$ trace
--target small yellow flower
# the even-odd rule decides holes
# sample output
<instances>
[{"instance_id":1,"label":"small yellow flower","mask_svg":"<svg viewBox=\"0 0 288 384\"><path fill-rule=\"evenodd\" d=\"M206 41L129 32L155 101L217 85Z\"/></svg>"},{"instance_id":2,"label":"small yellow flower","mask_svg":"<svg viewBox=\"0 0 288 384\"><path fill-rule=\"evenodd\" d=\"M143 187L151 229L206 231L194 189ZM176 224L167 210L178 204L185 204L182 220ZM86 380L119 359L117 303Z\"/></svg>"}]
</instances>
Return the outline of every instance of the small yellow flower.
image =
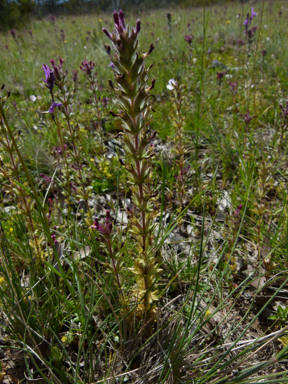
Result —
<instances>
[{"instance_id":1,"label":"small yellow flower","mask_svg":"<svg viewBox=\"0 0 288 384\"><path fill-rule=\"evenodd\" d=\"M205 314L205 318L206 316L207 318L211 315L211 311L209 310L207 310Z\"/></svg>"},{"instance_id":2,"label":"small yellow flower","mask_svg":"<svg viewBox=\"0 0 288 384\"><path fill-rule=\"evenodd\" d=\"M102 19L99 19L99 22L102 22Z\"/></svg>"},{"instance_id":3,"label":"small yellow flower","mask_svg":"<svg viewBox=\"0 0 288 384\"><path fill-rule=\"evenodd\" d=\"M65 43L67 43L66 39L64 42Z\"/></svg>"},{"instance_id":4,"label":"small yellow flower","mask_svg":"<svg viewBox=\"0 0 288 384\"><path fill-rule=\"evenodd\" d=\"M11 234L13 232L13 228L11 226L10 230Z\"/></svg>"},{"instance_id":5,"label":"small yellow flower","mask_svg":"<svg viewBox=\"0 0 288 384\"><path fill-rule=\"evenodd\" d=\"M29 302L31 299L31 295L27 296L23 296L25 297L23 299L25 303L29 303Z\"/></svg>"},{"instance_id":6,"label":"small yellow flower","mask_svg":"<svg viewBox=\"0 0 288 384\"><path fill-rule=\"evenodd\" d=\"M4 282L5 281L4 277L0 277L0 287Z\"/></svg>"},{"instance_id":7,"label":"small yellow flower","mask_svg":"<svg viewBox=\"0 0 288 384\"><path fill-rule=\"evenodd\" d=\"M68 339L68 338L65 334L63 337L62 335L61 341L64 343L66 343Z\"/></svg>"},{"instance_id":8,"label":"small yellow flower","mask_svg":"<svg viewBox=\"0 0 288 384\"><path fill-rule=\"evenodd\" d=\"M227 19L226 24L230 24L230 20L228 20Z\"/></svg>"},{"instance_id":9,"label":"small yellow flower","mask_svg":"<svg viewBox=\"0 0 288 384\"><path fill-rule=\"evenodd\" d=\"M288 336L283 336L277 339L282 343L283 347L284 348L288 346Z\"/></svg>"},{"instance_id":10,"label":"small yellow flower","mask_svg":"<svg viewBox=\"0 0 288 384\"><path fill-rule=\"evenodd\" d=\"M91 158L90 161L93 162L94 162L94 158Z\"/></svg>"}]
</instances>

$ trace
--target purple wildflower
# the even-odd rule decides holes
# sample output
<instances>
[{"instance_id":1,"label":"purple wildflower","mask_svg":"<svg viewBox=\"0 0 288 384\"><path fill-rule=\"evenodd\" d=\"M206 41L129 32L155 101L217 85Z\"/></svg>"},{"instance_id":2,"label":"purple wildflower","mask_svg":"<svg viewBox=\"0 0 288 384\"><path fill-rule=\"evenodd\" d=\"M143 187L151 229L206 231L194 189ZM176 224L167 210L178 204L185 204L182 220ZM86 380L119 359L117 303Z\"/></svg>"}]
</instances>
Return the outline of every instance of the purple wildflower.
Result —
<instances>
[{"instance_id":1,"label":"purple wildflower","mask_svg":"<svg viewBox=\"0 0 288 384\"><path fill-rule=\"evenodd\" d=\"M67 147L67 144L64 144L64 151L62 146L57 147L56 145L54 148L54 152L56 155L57 156L61 156L63 154Z\"/></svg>"},{"instance_id":2,"label":"purple wildflower","mask_svg":"<svg viewBox=\"0 0 288 384\"><path fill-rule=\"evenodd\" d=\"M49 20L54 24L55 24L56 16L55 15L51 15L50 17L49 15Z\"/></svg>"},{"instance_id":3,"label":"purple wildflower","mask_svg":"<svg viewBox=\"0 0 288 384\"><path fill-rule=\"evenodd\" d=\"M226 72L217 72L217 78L219 83L219 87L221 86L223 79L226 74Z\"/></svg>"},{"instance_id":4,"label":"purple wildflower","mask_svg":"<svg viewBox=\"0 0 288 384\"><path fill-rule=\"evenodd\" d=\"M288 101L286 101L286 105L284 108L282 104L279 105L281 109L283 117L285 118L283 119L287 119L288 117Z\"/></svg>"},{"instance_id":5,"label":"purple wildflower","mask_svg":"<svg viewBox=\"0 0 288 384\"><path fill-rule=\"evenodd\" d=\"M234 83L233 83L230 81L228 82L231 87L232 93L235 93L236 91L238 82L237 81Z\"/></svg>"},{"instance_id":6,"label":"purple wildflower","mask_svg":"<svg viewBox=\"0 0 288 384\"><path fill-rule=\"evenodd\" d=\"M110 220L110 213L107 209L106 214L106 216L105 225L103 226L100 224L97 218L94 219L94 222L91 228L94 228L98 230L99 234L103 236L104 237L108 238L111 236L112 228L113 226L111 221Z\"/></svg>"},{"instance_id":7,"label":"purple wildflower","mask_svg":"<svg viewBox=\"0 0 288 384\"><path fill-rule=\"evenodd\" d=\"M61 38L64 43L65 41L66 36L64 30L62 29L60 30L61 34Z\"/></svg>"},{"instance_id":8,"label":"purple wildflower","mask_svg":"<svg viewBox=\"0 0 288 384\"><path fill-rule=\"evenodd\" d=\"M235 217L239 216L241 210L243 206L241 203L239 206L238 204L236 211L235 209L234 215Z\"/></svg>"},{"instance_id":9,"label":"purple wildflower","mask_svg":"<svg viewBox=\"0 0 288 384\"><path fill-rule=\"evenodd\" d=\"M261 54L263 57L264 58L267 54L267 50L265 49L264 48L261 52Z\"/></svg>"},{"instance_id":10,"label":"purple wildflower","mask_svg":"<svg viewBox=\"0 0 288 384\"><path fill-rule=\"evenodd\" d=\"M139 34L141 27L141 23L139 19L136 21L136 25L135 32L137 34ZM132 29L133 31L133 28Z\"/></svg>"},{"instance_id":11,"label":"purple wildflower","mask_svg":"<svg viewBox=\"0 0 288 384\"><path fill-rule=\"evenodd\" d=\"M207 51L207 52L210 56L211 53L211 51L210 47Z\"/></svg>"},{"instance_id":12,"label":"purple wildflower","mask_svg":"<svg viewBox=\"0 0 288 384\"><path fill-rule=\"evenodd\" d=\"M193 42L194 36L193 34L189 35L185 35L184 39L189 45Z\"/></svg>"},{"instance_id":13,"label":"purple wildflower","mask_svg":"<svg viewBox=\"0 0 288 384\"><path fill-rule=\"evenodd\" d=\"M70 186L73 192L76 192L77 190L78 189L76 184L71 182L70 181Z\"/></svg>"},{"instance_id":14,"label":"purple wildflower","mask_svg":"<svg viewBox=\"0 0 288 384\"><path fill-rule=\"evenodd\" d=\"M11 35L13 38L14 39L16 40L16 31L17 30L13 29L9 31Z\"/></svg>"},{"instance_id":15,"label":"purple wildflower","mask_svg":"<svg viewBox=\"0 0 288 384\"><path fill-rule=\"evenodd\" d=\"M111 64L107 65L113 69L115 69L115 66L113 62L111 62L109 63Z\"/></svg>"},{"instance_id":16,"label":"purple wildflower","mask_svg":"<svg viewBox=\"0 0 288 384\"><path fill-rule=\"evenodd\" d=\"M52 179L52 177L50 177L42 173L41 172L39 176L43 178L49 185Z\"/></svg>"},{"instance_id":17,"label":"purple wildflower","mask_svg":"<svg viewBox=\"0 0 288 384\"><path fill-rule=\"evenodd\" d=\"M54 226L54 230L51 235L51 237L53 241L54 244L57 244L58 242L56 238L56 234L55 231L60 227L58 226ZM51 244L49 243L48 244L51 248Z\"/></svg>"},{"instance_id":18,"label":"purple wildflower","mask_svg":"<svg viewBox=\"0 0 288 384\"><path fill-rule=\"evenodd\" d=\"M253 7L251 7L251 13L250 20L252 20L255 16L256 18L257 13L256 15L256 12L255 12Z\"/></svg>"},{"instance_id":19,"label":"purple wildflower","mask_svg":"<svg viewBox=\"0 0 288 384\"><path fill-rule=\"evenodd\" d=\"M126 28L125 20L123 11L121 9L118 14L116 11L113 14L113 16L115 24L115 28L114 33L110 33L106 28L102 28L102 31L107 35L109 39L115 43L119 38L123 34L129 32ZM141 23L139 19L138 19L136 23L136 25L135 30L133 27L132 30L132 35L139 34L141 27Z\"/></svg>"},{"instance_id":20,"label":"purple wildflower","mask_svg":"<svg viewBox=\"0 0 288 384\"><path fill-rule=\"evenodd\" d=\"M244 26L245 24L245 31L247 32L249 26L253 18L256 17L257 13L256 15L256 12L255 12L253 7L251 7L251 15L249 18L249 13L247 13L247 16L243 24Z\"/></svg>"},{"instance_id":21,"label":"purple wildflower","mask_svg":"<svg viewBox=\"0 0 288 384\"><path fill-rule=\"evenodd\" d=\"M226 73L227 72L217 72L217 78L220 80L222 80Z\"/></svg>"},{"instance_id":22,"label":"purple wildflower","mask_svg":"<svg viewBox=\"0 0 288 384\"><path fill-rule=\"evenodd\" d=\"M85 72L88 77L90 77L92 74L93 69L95 66L95 62L92 63L91 59L89 62L86 60L82 62L81 63L80 69Z\"/></svg>"},{"instance_id":23,"label":"purple wildflower","mask_svg":"<svg viewBox=\"0 0 288 384\"><path fill-rule=\"evenodd\" d=\"M102 30L108 37L112 42L113 40L113 36L106 28L102 28Z\"/></svg>"},{"instance_id":24,"label":"purple wildflower","mask_svg":"<svg viewBox=\"0 0 288 384\"><path fill-rule=\"evenodd\" d=\"M63 105L62 103L58 103L54 101L53 101L48 111L49 113L53 114L54 112L54 108L59 107Z\"/></svg>"},{"instance_id":25,"label":"purple wildflower","mask_svg":"<svg viewBox=\"0 0 288 384\"><path fill-rule=\"evenodd\" d=\"M183 168L177 177L176 175L175 178L175 179L180 182L183 182L185 180L188 173L191 168L191 167L189 164L188 166Z\"/></svg>"},{"instance_id":26,"label":"purple wildflower","mask_svg":"<svg viewBox=\"0 0 288 384\"><path fill-rule=\"evenodd\" d=\"M11 103L16 110L17 110L17 104L14 98Z\"/></svg>"},{"instance_id":27,"label":"purple wildflower","mask_svg":"<svg viewBox=\"0 0 288 384\"><path fill-rule=\"evenodd\" d=\"M119 18L120 22L125 30L126 27L125 24L125 20L123 11L121 9L119 12Z\"/></svg>"},{"instance_id":28,"label":"purple wildflower","mask_svg":"<svg viewBox=\"0 0 288 384\"><path fill-rule=\"evenodd\" d=\"M83 164L77 165L79 164L72 164L71 167L75 170L77 171L80 170L84 168L84 165Z\"/></svg>"},{"instance_id":29,"label":"purple wildflower","mask_svg":"<svg viewBox=\"0 0 288 384\"><path fill-rule=\"evenodd\" d=\"M246 129L247 131L248 127L248 126L255 117L255 115L253 116L251 116L249 111L247 108L247 112L243 117L245 123Z\"/></svg>"},{"instance_id":30,"label":"purple wildflower","mask_svg":"<svg viewBox=\"0 0 288 384\"><path fill-rule=\"evenodd\" d=\"M246 32L247 35L250 43L252 43L253 40L252 40L254 36L257 29L257 26L252 27L251 29L247 29Z\"/></svg>"},{"instance_id":31,"label":"purple wildflower","mask_svg":"<svg viewBox=\"0 0 288 384\"><path fill-rule=\"evenodd\" d=\"M44 69L45 77L47 79L41 79L46 83L46 87L50 90L51 94L52 92L55 80L54 74L53 70L52 70L45 64L44 63L42 69Z\"/></svg>"},{"instance_id":32,"label":"purple wildflower","mask_svg":"<svg viewBox=\"0 0 288 384\"><path fill-rule=\"evenodd\" d=\"M247 30L250 20L249 17L249 13L247 13L247 16L244 22L243 21L243 25L245 25L245 30Z\"/></svg>"},{"instance_id":33,"label":"purple wildflower","mask_svg":"<svg viewBox=\"0 0 288 384\"><path fill-rule=\"evenodd\" d=\"M60 57L59 58L59 63L58 67L55 63L55 60L51 59L50 62L52 66L54 75L54 79L57 81L61 81L62 67L63 64L65 60ZM57 86L57 83L56 84Z\"/></svg>"}]
</instances>

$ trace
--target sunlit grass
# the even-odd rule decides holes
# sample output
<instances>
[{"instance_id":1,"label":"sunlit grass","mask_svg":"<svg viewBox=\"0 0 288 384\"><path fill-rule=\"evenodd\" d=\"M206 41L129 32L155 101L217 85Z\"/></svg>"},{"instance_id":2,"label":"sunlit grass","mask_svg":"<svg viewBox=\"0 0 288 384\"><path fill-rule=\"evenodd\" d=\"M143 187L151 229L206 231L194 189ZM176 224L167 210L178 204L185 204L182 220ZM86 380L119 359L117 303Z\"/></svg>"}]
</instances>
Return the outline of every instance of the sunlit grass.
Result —
<instances>
[{"instance_id":1,"label":"sunlit grass","mask_svg":"<svg viewBox=\"0 0 288 384\"><path fill-rule=\"evenodd\" d=\"M107 81L114 78L106 45L110 43L101 28L114 29L112 16L104 14L33 20L26 30L16 31L16 39L9 33L0 35L0 83L6 83L2 91L0 144L1 220L0 301L2 344L6 355L0 371L0 379L18 374L18 380L42 378L47 383L209 383L288 382L286 368L281 361L287 359L286 331L287 321L287 171L288 83L287 78L287 7L280 1L266 3L258 0L253 6L256 14L250 25L258 27L253 38L249 43L243 23L252 7L244 2L203 8L167 9L140 14L139 52L146 52L152 42L155 49L147 59L147 67L152 64L148 81L157 79L151 100L154 111L150 121L150 132L158 131L153 143L155 156L151 159L150 189L156 227L150 246L161 272L154 283L158 299L154 316L147 327L147 314L141 317L135 291L136 278L132 273L134 256L140 250L127 222L136 215L127 170L119 163L119 158L129 166L129 158L124 156L120 120L108 112L119 113L116 96ZM98 235L92 226L95 216L104 225L107 209L114 219L115 243L119 244L121 264L119 282L127 301L124 306L109 265L111 259L100 249ZM55 98L62 103L70 94L69 119L56 109L54 118L47 112L51 104L51 95L45 86L42 66L54 59L58 66L59 58L65 59L66 83L60 94L55 85ZM79 65L86 60L95 62L95 92ZM16 350L19 356L14 370L6 361ZM180 96L175 97L167 82L181 85ZM136 16L132 11L125 15L129 26L135 26ZM171 13L171 24L167 19L167 12ZM194 36L186 42L185 35Z\"/></svg>"}]
</instances>

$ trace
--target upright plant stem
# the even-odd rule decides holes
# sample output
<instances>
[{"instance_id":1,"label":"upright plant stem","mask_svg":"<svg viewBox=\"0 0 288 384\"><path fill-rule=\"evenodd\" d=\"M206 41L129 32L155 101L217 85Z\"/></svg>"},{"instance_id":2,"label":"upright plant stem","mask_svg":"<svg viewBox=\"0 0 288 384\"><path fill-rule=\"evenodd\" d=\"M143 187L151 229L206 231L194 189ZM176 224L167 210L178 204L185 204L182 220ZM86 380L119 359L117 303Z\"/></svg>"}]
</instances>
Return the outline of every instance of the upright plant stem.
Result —
<instances>
[{"instance_id":1,"label":"upright plant stem","mask_svg":"<svg viewBox=\"0 0 288 384\"><path fill-rule=\"evenodd\" d=\"M205 48L206 26L205 22L206 16L206 0L204 0L203 19L203 36L202 51L201 66L201 70L200 87L199 94L197 100L197 104L196 125L196 139L194 143L195 151L195 159L196 183L196 193L199 193L200 181L198 166L199 141L199 131L200 113L202 97L203 84L204 70L204 56Z\"/></svg>"}]
</instances>

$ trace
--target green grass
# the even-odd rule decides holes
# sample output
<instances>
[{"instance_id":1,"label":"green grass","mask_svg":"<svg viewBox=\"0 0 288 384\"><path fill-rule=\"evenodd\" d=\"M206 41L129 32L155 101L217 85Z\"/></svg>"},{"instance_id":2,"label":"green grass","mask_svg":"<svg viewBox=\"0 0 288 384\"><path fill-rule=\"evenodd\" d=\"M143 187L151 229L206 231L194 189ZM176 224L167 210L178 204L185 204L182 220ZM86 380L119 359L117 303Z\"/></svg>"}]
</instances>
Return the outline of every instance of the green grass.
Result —
<instances>
[{"instance_id":1,"label":"green grass","mask_svg":"<svg viewBox=\"0 0 288 384\"><path fill-rule=\"evenodd\" d=\"M101 28L113 29L112 14L57 18L54 25L49 19L35 20L13 39L9 33L0 35L0 83L6 83L1 96L11 93L4 106L7 122L2 118L0 129L0 223L0 344L4 354L0 369L0 383L7 376L14 382L42 379L46 383L230 383L287 382L287 340L279 339L287 330L287 287L288 245L287 202L287 139L288 119L284 118L279 105L285 106L288 99L287 65L288 61L287 21L288 11L284 1L256 2L252 5L257 14L252 24L257 30L250 49L245 34L244 20L251 4L238 2L203 8L167 9L140 14L139 52L145 52L153 42L155 49L147 59L147 66L154 64L149 73L149 85L155 77L151 131L157 131L155 155L152 161L151 185L158 193L154 200L154 211L160 222L154 240L155 257L161 269L157 282L158 298L155 321L147 327L143 318L137 318L138 303L133 294L136 277L132 274L133 256L139 251L125 224L122 201L131 197L128 173L119 161L120 152L111 160L107 159L108 144L121 130L120 122L108 112L118 112L116 98L107 82L114 77L104 45L109 42ZM52 100L44 83L43 64L60 57L65 59L63 66L67 73L67 93L73 94L71 125L75 138L71 137L66 120L57 112L59 127L47 112ZM100 246L92 226L95 215L102 224L107 208L117 217L115 244L122 244L120 273L121 287L129 299L129 312L125 311L107 256ZM183 197L176 181L179 171L175 134L175 101L166 86L172 77L183 85L181 115L184 119L185 164L191 166L186 178ZM88 81L79 67L85 59L95 61L98 84L96 105ZM57 130L60 126L68 156L66 160L56 152L61 145ZM125 14L129 26L135 26L136 14ZM185 42L184 36L193 33L194 39L191 47ZM81 172L75 168L75 147L78 152ZM16 152L15 145L7 150L12 140L9 126L21 155ZM248 109L253 119L246 126L244 117ZM165 16L169 11L172 15L171 33ZM58 243L51 248L51 234L55 234ZM77 84L72 81L72 72L78 69ZM220 85L216 74L226 72ZM214 59L226 66L213 68ZM237 91L233 93L229 81L237 84ZM109 97L108 106L100 100ZM87 206L83 190L87 192Z\"/></svg>"}]
</instances>

